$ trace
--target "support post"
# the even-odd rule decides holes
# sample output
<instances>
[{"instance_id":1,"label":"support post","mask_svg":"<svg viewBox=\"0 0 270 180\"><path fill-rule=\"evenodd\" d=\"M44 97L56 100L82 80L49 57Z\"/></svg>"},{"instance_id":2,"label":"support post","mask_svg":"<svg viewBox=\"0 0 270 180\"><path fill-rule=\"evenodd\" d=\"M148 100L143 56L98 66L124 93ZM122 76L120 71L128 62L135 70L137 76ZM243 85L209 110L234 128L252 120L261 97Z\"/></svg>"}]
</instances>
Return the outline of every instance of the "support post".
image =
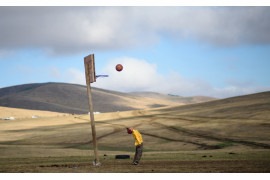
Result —
<instances>
[{"instance_id":1,"label":"support post","mask_svg":"<svg viewBox=\"0 0 270 180\"><path fill-rule=\"evenodd\" d=\"M88 97L89 107L90 116L92 132L93 145L94 147L95 160L92 165L99 166L102 164L99 161L98 154L98 150L96 136L95 122L94 117L92 100L91 89L90 83L93 82L95 82L95 74L94 55L92 54L84 58L85 70L86 80Z\"/></svg>"}]
</instances>

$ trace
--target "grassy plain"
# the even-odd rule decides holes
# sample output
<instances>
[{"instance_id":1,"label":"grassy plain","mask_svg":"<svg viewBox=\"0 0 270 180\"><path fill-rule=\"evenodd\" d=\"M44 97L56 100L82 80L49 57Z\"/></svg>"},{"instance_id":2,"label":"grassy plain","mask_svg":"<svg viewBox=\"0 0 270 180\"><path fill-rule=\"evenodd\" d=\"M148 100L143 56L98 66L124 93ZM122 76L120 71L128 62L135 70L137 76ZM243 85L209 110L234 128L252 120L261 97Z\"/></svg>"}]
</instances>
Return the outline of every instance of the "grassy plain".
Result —
<instances>
[{"instance_id":1,"label":"grassy plain","mask_svg":"<svg viewBox=\"0 0 270 180\"><path fill-rule=\"evenodd\" d=\"M268 93L254 96L242 97L181 106L110 113L103 113L95 115L99 154L102 166L96 167L91 164L94 159L89 115L71 115L33 118L20 118L8 121L0 120L0 172L111 172L115 173L124 172L169 172L173 173L190 172L259 172L270 173L270 102ZM126 134L125 127L131 126L140 131L144 140L144 153L140 165L136 166L131 165L134 152L134 141L132 136ZM121 160L114 157L119 154L131 155L131 159Z\"/></svg>"}]
</instances>

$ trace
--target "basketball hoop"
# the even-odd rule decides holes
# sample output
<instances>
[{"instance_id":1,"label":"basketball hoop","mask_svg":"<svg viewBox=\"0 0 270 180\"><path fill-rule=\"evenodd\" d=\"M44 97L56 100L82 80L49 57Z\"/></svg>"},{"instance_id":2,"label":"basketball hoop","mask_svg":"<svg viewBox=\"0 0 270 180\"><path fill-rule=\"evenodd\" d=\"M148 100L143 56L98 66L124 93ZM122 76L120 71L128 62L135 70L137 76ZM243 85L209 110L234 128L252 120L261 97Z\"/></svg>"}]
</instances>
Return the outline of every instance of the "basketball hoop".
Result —
<instances>
[{"instance_id":1,"label":"basketball hoop","mask_svg":"<svg viewBox=\"0 0 270 180\"><path fill-rule=\"evenodd\" d=\"M101 77L110 77L107 75L96 75L96 78Z\"/></svg>"}]
</instances>

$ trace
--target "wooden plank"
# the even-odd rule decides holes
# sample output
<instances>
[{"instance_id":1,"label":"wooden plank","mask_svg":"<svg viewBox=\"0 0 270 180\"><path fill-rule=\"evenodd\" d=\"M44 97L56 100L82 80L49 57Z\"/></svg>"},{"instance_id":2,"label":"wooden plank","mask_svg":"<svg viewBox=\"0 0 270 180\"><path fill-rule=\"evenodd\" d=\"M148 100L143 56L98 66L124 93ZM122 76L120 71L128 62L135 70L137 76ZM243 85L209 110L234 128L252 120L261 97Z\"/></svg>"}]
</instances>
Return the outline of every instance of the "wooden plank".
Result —
<instances>
[{"instance_id":1,"label":"wooden plank","mask_svg":"<svg viewBox=\"0 0 270 180\"><path fill-rule=\"evenodd\" d=\"M90 82L91 83L96 81L95 71L94 54L90 54L92 55L87 56L84 58L85 72L87 88L88 97L89 107L90 116L92 132L93 144L94 148L95 160L93 164L93 165L100 166L101 164L99 161L98 155L98 151L96 133L94 116L92 98Z\"/></svg>"},{"instance_id":2,"label":"wooden plank","mask_svg":"<svg viewBox=\"0 0 270 180\"><path fill-rule=\"evenodd\" d=\"M85 57L84 58L85 71L86 75L86 82L87 84L90 83L96 82L95 66L94 54L91 54Z\"/></svg>"}]
</instances>

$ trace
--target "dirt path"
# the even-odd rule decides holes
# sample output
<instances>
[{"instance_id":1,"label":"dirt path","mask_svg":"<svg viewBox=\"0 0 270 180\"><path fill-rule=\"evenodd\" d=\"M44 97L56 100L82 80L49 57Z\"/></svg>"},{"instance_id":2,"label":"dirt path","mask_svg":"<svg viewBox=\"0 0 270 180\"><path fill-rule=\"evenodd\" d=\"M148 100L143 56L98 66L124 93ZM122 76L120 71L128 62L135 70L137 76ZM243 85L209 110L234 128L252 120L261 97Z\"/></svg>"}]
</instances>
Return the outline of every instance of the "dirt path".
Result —
<instances>
[{"instance_id":1,"label":"dirt path","mask_svg":"<svg viewBox=\"0 0 270 180\"><path fill-rule=\"evenodd\" d=\"M169 160L159 161L143 161L137 166L131 165L130 161L124 160L113 160L103 162L102 166L98 167L93 166L91 163L57 163L37 165L26 164L22 165L16 165L11 168L1 168L0 172L22 172L29 173L33 172L44 173L50 172L52 173L56 172L61 173L63 172L68 173L76 173L74 172L83 173L270 173L270 160L263 161L251 160L219 160L197 161L178 161L174 160L168 161Z\"/></svg>"}]
</instances>

